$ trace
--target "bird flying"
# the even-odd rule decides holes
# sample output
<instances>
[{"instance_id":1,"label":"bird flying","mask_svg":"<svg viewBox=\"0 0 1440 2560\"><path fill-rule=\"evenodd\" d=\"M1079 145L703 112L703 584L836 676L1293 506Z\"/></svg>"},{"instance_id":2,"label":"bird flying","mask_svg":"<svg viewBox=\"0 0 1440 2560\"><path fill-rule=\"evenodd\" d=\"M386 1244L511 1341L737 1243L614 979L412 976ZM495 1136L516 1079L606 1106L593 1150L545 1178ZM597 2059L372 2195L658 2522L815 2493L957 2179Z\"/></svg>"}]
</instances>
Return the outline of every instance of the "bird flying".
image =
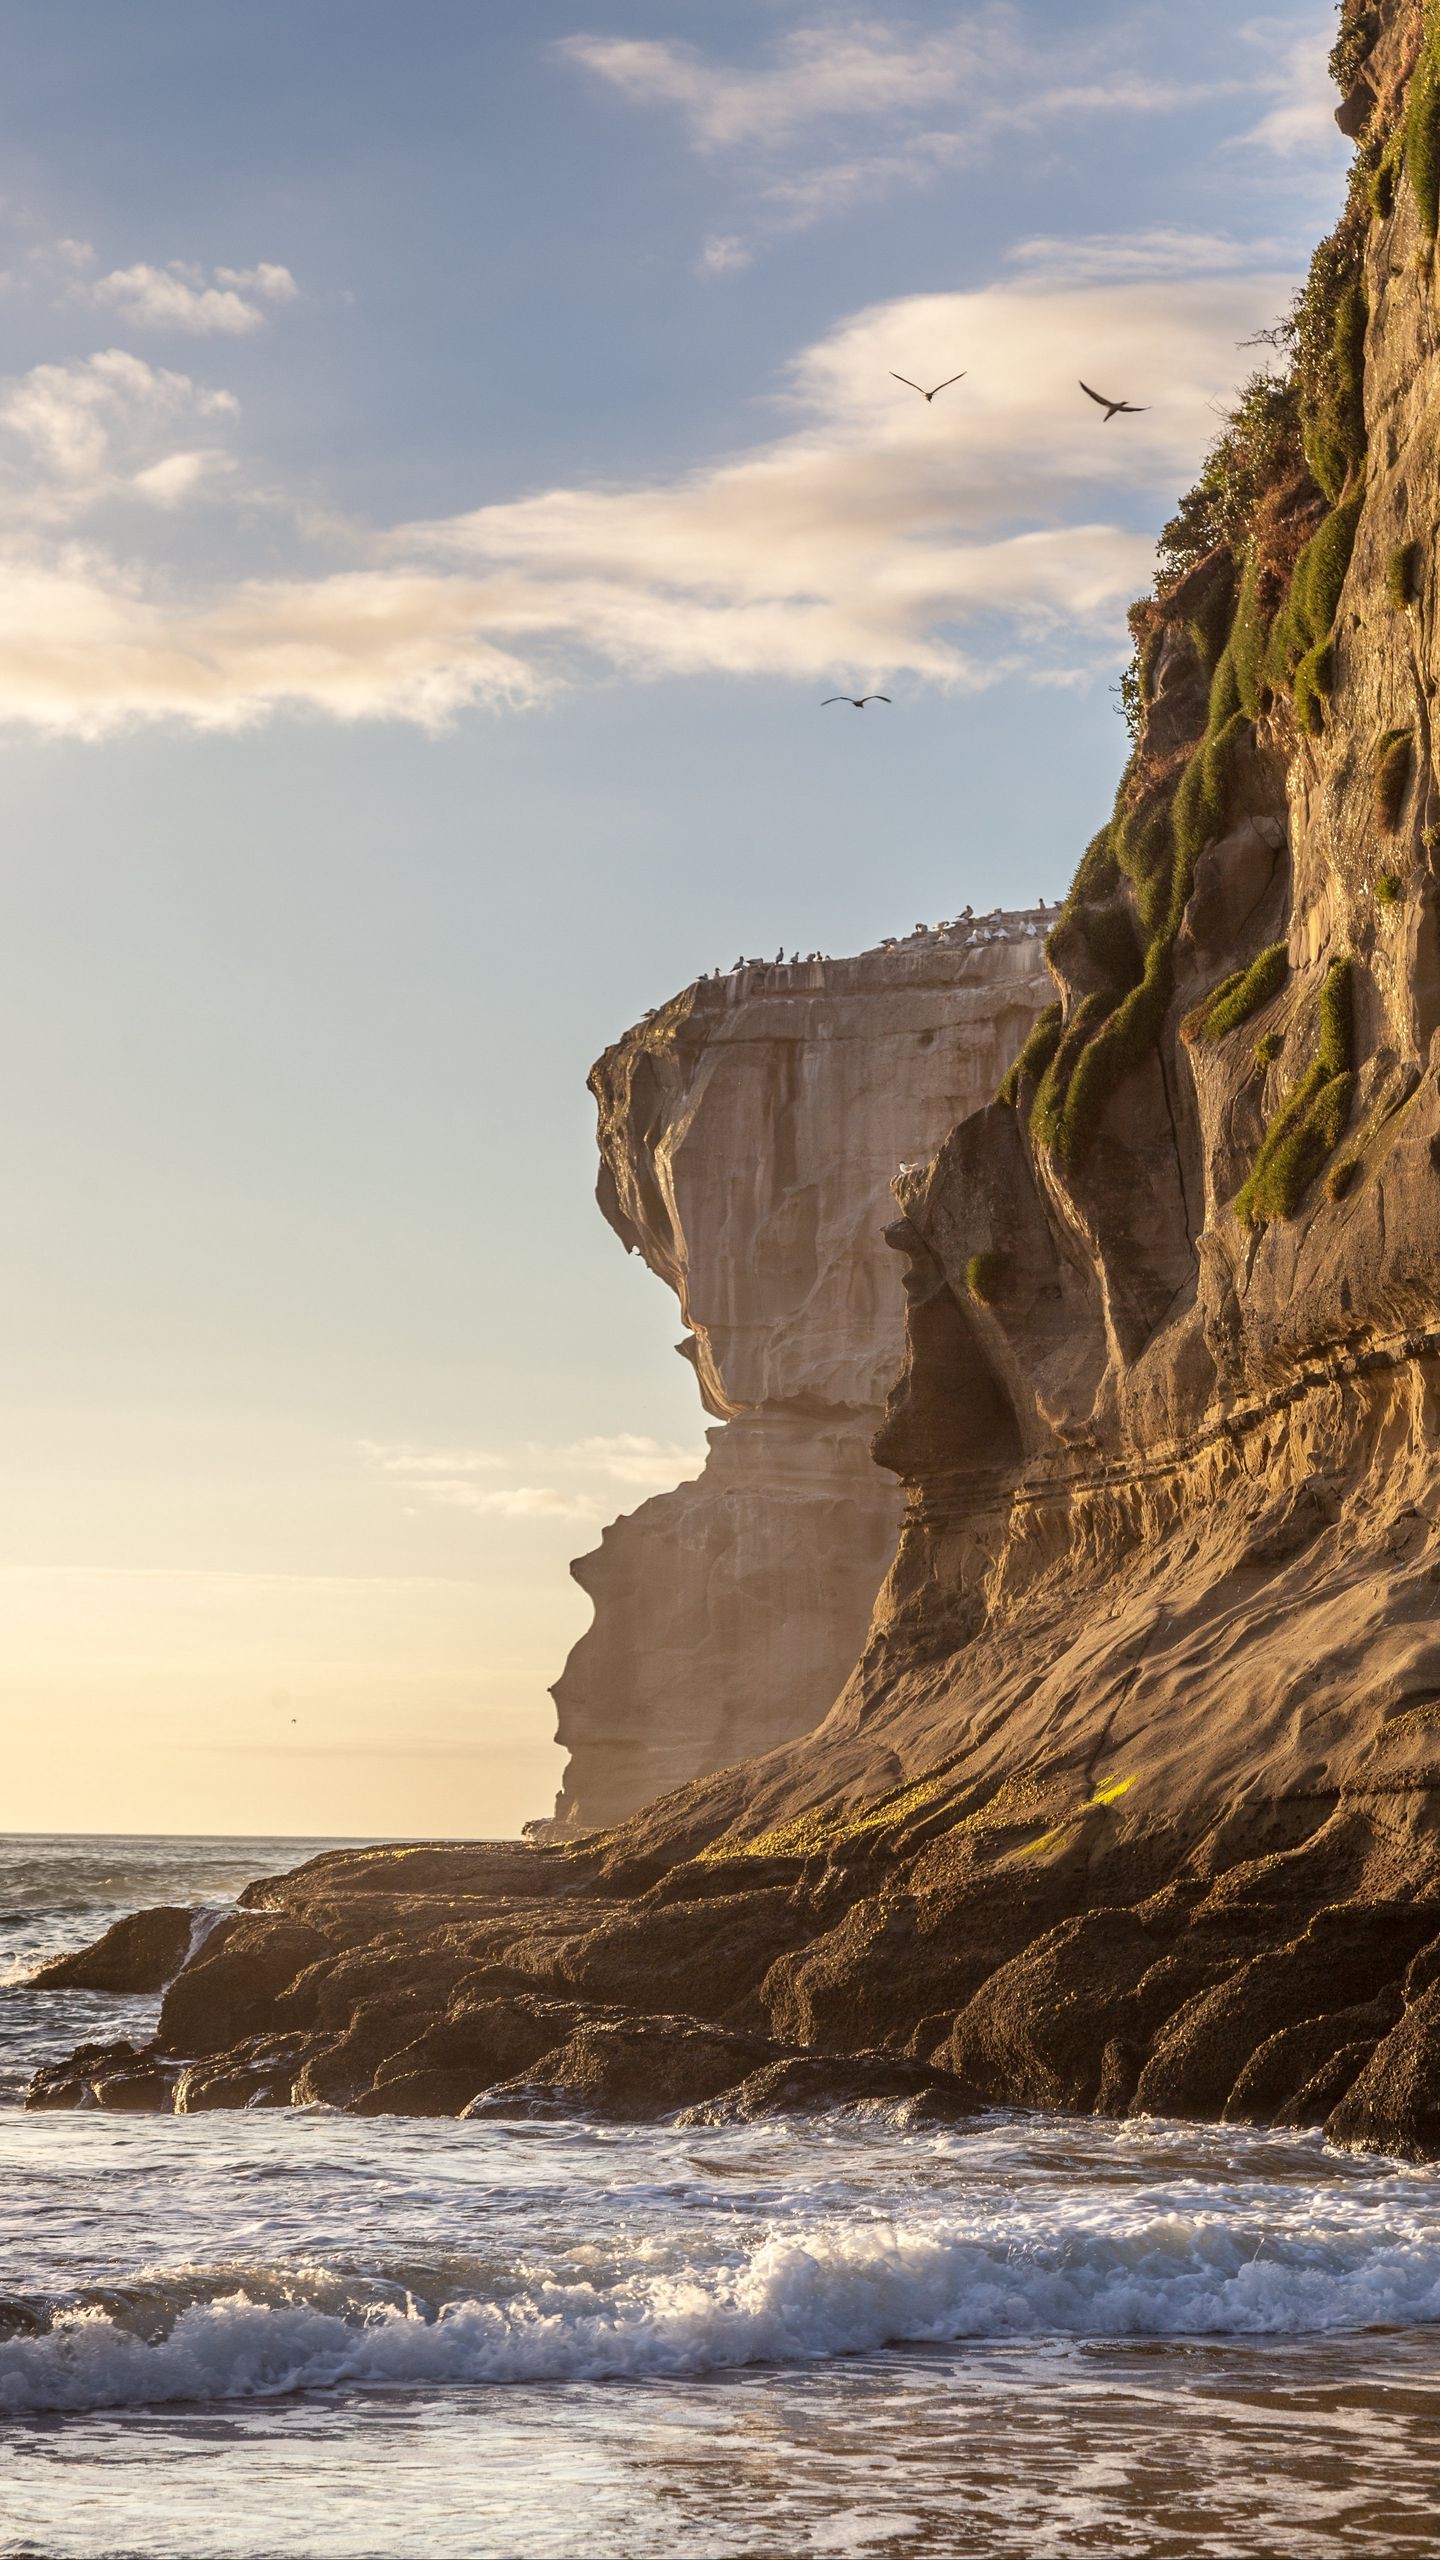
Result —
<instances>
[{"instance_id":1,"label":"bird flying","mask_svg":"<svg viewBox=\"0 0 1440 2560\"><path fill-rule=\"evenodd\" d=\"M1140 407L1123 400L1111 400L1095 391L1081 381L1079 387L1098 405L1106 410L1106 424L1116 415L1148 414L1148 408Z\"/></svg>"},{"instance_id":2,"label":"bird flying","mask_svg":"<svg viewBox=\"0 0 1440 2560\"><path fill-rule=\"evenodd\" d=\"M940 391L965 378L965 372L958 373L929 390L892 370L891 377L920 393L927 404L931 403Z\"/></svg>"},{"instance_id":3,"label":"bird flying","mask_svg":"<svg viewBox=\"0 0 1440 2560\"><path fill-rule=\"evenodd\" d=\"M875 701L890 703L891 698L879 693L875 693L860 697L838 696L826 698L819 707L829 707L831 703L844 702L858 709L864 708L868 702Z\"/></svg>"}]
</instances>

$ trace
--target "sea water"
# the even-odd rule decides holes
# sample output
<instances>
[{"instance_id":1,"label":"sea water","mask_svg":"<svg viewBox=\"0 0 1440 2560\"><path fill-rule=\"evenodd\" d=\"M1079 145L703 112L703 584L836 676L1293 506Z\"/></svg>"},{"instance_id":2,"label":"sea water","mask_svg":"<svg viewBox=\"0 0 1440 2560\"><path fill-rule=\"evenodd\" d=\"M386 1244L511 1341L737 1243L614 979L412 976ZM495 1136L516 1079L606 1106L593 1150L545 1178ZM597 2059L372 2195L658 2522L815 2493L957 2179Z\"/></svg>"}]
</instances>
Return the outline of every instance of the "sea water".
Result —
<instances>
[{"instance_id":1,"label":"sea water","mask_svg":"<svg viewBox=\"0 0 1440 2560\"><path fill-rule=\"evenodd\" d=\"M37 1991L25 1979L39 1955L92 1938L118 1911L161 1900L217 1909L250 1877L293 1864L316 1843L25 1839L0 1847L0 2553L69 2560L713 2560L954 2553L1066 2560L1066 2555L1389 2555L1434 2549L1440 2489L1440 2179L1423 2169L1328 2152L1318 2138L1007 2115L967 2128L906 2130L886 2108L724 2129L355 2120L323 2109L168 2117L24 2113L24 2077L84 2035L146 2032L155 2004Z\"/></svg>"}]
</instances>

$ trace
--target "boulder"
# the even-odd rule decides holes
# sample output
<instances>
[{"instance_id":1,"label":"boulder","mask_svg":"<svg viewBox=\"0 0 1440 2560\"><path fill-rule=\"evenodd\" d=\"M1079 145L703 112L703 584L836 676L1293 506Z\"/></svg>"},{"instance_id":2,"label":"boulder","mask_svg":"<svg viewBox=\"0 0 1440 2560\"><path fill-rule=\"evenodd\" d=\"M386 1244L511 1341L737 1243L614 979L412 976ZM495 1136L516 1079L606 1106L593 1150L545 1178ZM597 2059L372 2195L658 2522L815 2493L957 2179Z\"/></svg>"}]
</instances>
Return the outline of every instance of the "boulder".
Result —
<instances>
[{"instance_id":1,"label":"boulder","mask_svg":"<svg viewBox=\"0 0 1440 2560\"><path fill-rule=\"evenodd\" d=\"M773 2046L677 2016L629 2016L587 2021L517 2077L477 2096L464 2111L468 2116L547 2113L558 2109L638 2122L692 2107L740 2083L764 2064L779 2058Z\"/></svg>"},{"instance_id":2,"label":"boulder","mask_svg":"<svg viewBox=\"0 0 1440 2560\"><path fill-rule=\"evenodd\" d=\"M77 1989L116 1994L141 1994L162 1991L187 1960L196 1915L187 1908L159 1906L121 1917L88 1946L48 1960L31 1975L32 1985L48 1989Z\"/></svg>"},{"instance_id":3,"label":"boulder","mask_svg":"<svg viewBox=\"0 0 1440 2560\"><path fill-rule=\"evenodd\" d=\"M1375 2151L1414 2161L1440 2156L1440 1985L1438 1981L1425 1990L1372 2052L1325 2122L1326 2137L1345 2149Z\"/></svg>"},{"instance_id":4,"label":"boulder","mask_svg":"<svg viewBox=\"0 0 1440 2560\"><path fill-rule=\"evenodd\" d=\"M218 2053L271 2026L275 2004L301 1973L331 1951L330 1943L310 1926L284 1918L243 1914L221 1923L194 1960L177 1975L165 1993L156 2038L163 2052L189 2058Z\"/></svg>"},{"instance_id":5,"label":"boulder","mask_svg":"<svg viewBox=\"0 0 1440 2560\"><path fill-rule=\"evenodd\" d=\"M96 2107L125 2112L166 2111L170 2105L175 2070L152 2047L138 2047L128 2040L84 2044L63 2062L41 2067L32 2078L25 2103L32 2111L57 2111Z\"/></svg>"},{"instance_id":6,"label":"boulder","mask_svg":"<svg viewBox=\"0 0 1440 2560\"><path fill-rule=\"evenodd\" d=\"M716 2097L684 2110L677 2121L688 2127L746 2122L779 2114L796 2114L897 2102L906 2108L909 2120L948 2121L974 2114L977 2100L952 2074L904 2057L877 2053L848 2056L805 2054L774 2060Z\"/></svg>"}]
</instances>

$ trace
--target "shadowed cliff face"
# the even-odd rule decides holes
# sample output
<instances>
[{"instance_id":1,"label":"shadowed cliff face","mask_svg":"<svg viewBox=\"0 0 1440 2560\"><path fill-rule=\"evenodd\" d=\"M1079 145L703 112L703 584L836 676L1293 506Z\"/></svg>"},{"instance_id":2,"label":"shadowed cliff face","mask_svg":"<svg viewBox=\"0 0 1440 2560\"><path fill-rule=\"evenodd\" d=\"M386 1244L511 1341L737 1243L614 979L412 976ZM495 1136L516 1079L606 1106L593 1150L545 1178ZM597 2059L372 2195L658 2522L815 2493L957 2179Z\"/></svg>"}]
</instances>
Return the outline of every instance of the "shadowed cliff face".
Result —
<instances>
[{"instance_id":1,"label":"shadowed cliff face","mask_svg":"<svg viewBox=\"0 0 1440 2560\"><path fill-rule=\"evenodd\" d=\"M256 1891L254 1912L171 1986L154 2049L83 2052L36 2082L35 2104L239 2104L255 2094L456 2113L462 2105L684 2106L739 2115L857 2086L901 2062L933 2074L925 2104L998 2103L1322 2127L1338 2143L1440 2157L1440 800L1431 709L1440 677L1440 0L1345 7L1335 61L1358 161L1346 217L1318 255L1276 379L1253 384L1163 543L1157 591L1136 610L1137 753L1048 946L1059 995L1001 1088L895 1185L907 1343L876 1451L905 1491L902 1533L858 1669L814 1733L682 1787L595 1840L491 1872L483 1852L349 1853ZM601 1101L645 1141L608 1145L617 1221L681 1290L713 1410L803 1411L795 1372L749 1321L737 1265L713 1295L679 1200L709 1049L681 1015L623 1043ZM760 1238L778 1122L740 1116L728 1151L738 1232ZM827 1130L824 1164L844 1163L845 1114Z\"/></svg>"},{"instance_id":2,"label":"shadowed cliff face","mask_svg":"<svg viewBox=\"0 0 1440 2560\"><path fill-rule=\"evenodd\" d=\"M901 1499L869 1450L903 1346L903 1291L884 1237L898 1165L929 1153L958 1117L989 1096L1050 991L1037 912L969 922L836 962L752 968L694 986L608 1051L591 1076L599 1112L600 1204L619 1234L677 1293L704 1405L718 1419L704 1475L619 1520L573 1569L597 1613L555 1688L559 1736L572 1755L556 1814L573 1825L612 1823L668 1788L808 1731L831 1705L858 1658L877 1591L894 1553Z\"/></svg>"}]
</instances>

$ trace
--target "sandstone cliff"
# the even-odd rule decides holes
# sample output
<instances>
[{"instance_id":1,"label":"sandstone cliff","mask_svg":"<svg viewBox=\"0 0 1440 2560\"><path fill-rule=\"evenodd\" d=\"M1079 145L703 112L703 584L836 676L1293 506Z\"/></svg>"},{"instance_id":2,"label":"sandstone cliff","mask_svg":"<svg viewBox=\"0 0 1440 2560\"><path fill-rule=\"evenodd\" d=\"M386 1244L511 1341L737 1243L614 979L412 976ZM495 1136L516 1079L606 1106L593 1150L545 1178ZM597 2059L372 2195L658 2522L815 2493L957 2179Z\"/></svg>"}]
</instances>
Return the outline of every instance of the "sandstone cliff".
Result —
<instances>
[{"instance_id":1,"label":"sandstone cliff","mask_svg":"<svg viewBox=\"0 0 1440 2560\"><path fill-rule=\"evenodd\" d=\"M903 1349L905 1301L884 1237L898 1167L931 1154L954 1125L990 1098L1052 989L1044 961L1045 915L1028 910L922 930L851 959L745 968L691 987L609 1049L590 1077L598 1108L601 1207L618 1234L677 1293L704 1406L718 1420L703 1475L618 1520L572 1569L596 1610L555 1688L559 1739L572 1755L555 1813L563 1825L610 1824L661 1792L808 1731L832 1704L856 1662L900 1526L900 1491L869 1453Z\"/></svg>"},{"instance_id":2,"label":"sandstone cliff","mask_svg":"<svg viewBox=\"0 0 1440 2560\"><path fill-rule=\"evenodd\" d=\"M907 1497L901 1540L859 1669L816 1734L679 1790L599 1839L494 1873L475 1852L351 1854L256 1889L254 1911L180 1973L150 2054L80 2054L37 2084L36 2103L224 2103L318 2093L363 2107L687 2104L739 2112L921 2070L923 2097L1298 2124L1412 2156L1440 2155L1440 798L1434 761L1440 505L1440 0L1345 7L1334 61L1358 155L1345 218L1318 254L1275 375L1253 383L1163 542L1156 590L1135 612L1136 755L1048 944L1059 1010L1037 1024L1002 1092L899 1184L893 1239L907 1266L907 1361L878 1446ZM182 2057L212 2055L190 2099Z\"/></svg>"}]
</instances>

